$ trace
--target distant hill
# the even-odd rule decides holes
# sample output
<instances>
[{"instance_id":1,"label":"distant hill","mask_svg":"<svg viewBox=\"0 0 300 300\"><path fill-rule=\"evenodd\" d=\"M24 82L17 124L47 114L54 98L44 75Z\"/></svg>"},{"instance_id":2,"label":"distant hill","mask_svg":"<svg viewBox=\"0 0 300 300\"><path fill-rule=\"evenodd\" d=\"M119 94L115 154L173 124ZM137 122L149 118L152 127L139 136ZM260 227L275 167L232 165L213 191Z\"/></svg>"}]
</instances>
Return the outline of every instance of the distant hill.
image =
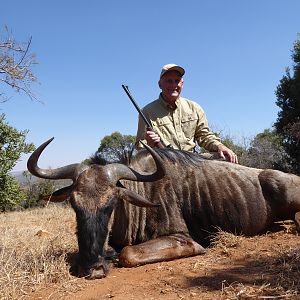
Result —
<instances>
[{"instance_id":1,"label":"distant hill","mask_svg":"<svg viewBox=\"0 0 300 300\"><path fill-rule=\"evenodd\" d=\"M13 171L15 172L10 172L9 174L17 179L17 181L21 184L27 183L27 179L26 178L23 174L24 171ZM34 177L32 177L36 180L38 178Z\"/></svg>"},{"instance_id":2,"label":"distant hill","mask_svg":"<svg viewBox=\"0 0 300 300\"><path fill-rule=\"evenodd\" d=\"M24 171L16 171L14 172L10 172L10 175L16 178L17 180L21 185L28 184L28 180L26 178L23 174ZM54 184L57 189L72 184L72 180L68 179L62 179L60 180L53 180ZM44 180L46 179L41 179L37 177L33 176L32 176L30 180L31 182L32 183L38 180Z\"/></svg>"}]
</instances>

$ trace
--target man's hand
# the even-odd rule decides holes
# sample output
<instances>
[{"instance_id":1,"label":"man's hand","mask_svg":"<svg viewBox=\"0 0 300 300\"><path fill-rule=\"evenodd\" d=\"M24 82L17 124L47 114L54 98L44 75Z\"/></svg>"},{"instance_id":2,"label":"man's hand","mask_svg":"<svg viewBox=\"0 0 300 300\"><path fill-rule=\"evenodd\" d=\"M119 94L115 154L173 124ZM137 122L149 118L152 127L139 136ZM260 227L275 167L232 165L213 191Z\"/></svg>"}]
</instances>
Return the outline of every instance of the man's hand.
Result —
<instances>
[{"instance_id":1,"label":"man's hand","mask_svg":"<svg viewBox=\"0 0 300 300\"><path fill-rule=\"evenodd\" d=\"M150 147L154 147L156 144L160 142L160 138L158 134L157 134L153 131L148 131L146 132L146 136L145 138L147 142L147 143Z\"/></svg>"},{"instance_id":2,"label":"man's hand","mask_svg":"<svg viewBox=\"0 0 300 300\"><path fill-rule=\"evenodd\" d=\"M222 144L218 146L218 154L223 158L230 162L234 163L238 163L238 159L236 154L231 150L224 145Z\"/></svg>"}]
</instances>

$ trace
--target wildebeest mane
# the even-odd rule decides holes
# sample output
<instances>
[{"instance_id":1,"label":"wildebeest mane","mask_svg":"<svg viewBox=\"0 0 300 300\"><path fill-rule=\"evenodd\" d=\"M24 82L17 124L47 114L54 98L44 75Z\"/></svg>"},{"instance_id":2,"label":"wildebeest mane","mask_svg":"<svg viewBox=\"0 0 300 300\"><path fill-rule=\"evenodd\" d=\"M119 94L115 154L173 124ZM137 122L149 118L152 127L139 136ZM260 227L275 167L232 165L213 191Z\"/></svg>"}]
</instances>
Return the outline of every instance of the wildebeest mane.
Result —
<instances>
[{"instance_id":1,"label":"wildebeest mane","mask_svg":"<svg viewBox=\"0 0 300 300\"><path fill-rule=\"evenodd\" d=\"M176 163L182 164L188 166L199 166L199 164L208 159L195 152L192 152L170 148L155 148L155 150L158 154L163 160L169 161L175 164ZM95 154L90 157L88 164L107 165L105 164L116 163L114 162L110 162L106 161L101 157L95 153ZM145 150L141 150L136 153L131 152L126 163L116 161L116 162L125 164L125 165L129 166L132 161L136 159L142 159L144 155L136 155L141 151L146 155L149 153Z\"/></svg>"},{"instance_id":2,"label":"wildebeest mane","mask_svg":"<svg viewBox=\"0 0 300 300\"><path fill-rule=\"evenodd\" d=\"M187 166L200 166L198 165L206 160L208 160L197 153L174 149L172 148L155 148L155 150L163 160L166 160L171 162L175 164L176 163Z\"/></svg>"}]
</instances>

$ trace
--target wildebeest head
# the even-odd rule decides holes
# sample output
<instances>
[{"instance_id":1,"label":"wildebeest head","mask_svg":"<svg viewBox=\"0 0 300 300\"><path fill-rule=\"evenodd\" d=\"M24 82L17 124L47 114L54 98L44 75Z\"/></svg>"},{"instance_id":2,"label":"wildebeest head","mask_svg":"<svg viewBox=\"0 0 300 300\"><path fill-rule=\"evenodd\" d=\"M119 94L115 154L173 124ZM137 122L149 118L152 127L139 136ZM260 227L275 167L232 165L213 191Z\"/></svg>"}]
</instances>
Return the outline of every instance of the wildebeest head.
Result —
<instances>
[{"instance_id":1,"label":"wildebeest head","mask_svg":"<svg viewBox=\"0 0 300 300\"><path fill-rule=\"evenodd\" d=\"M27 164L28 170L34 175L41 178L50 179L71 179L74 183L67 187L60 189L52 194L51 201L58 202L62 201L70 197L71 204L76 213L77 225L77 234L79 250L79 269L81 274L90 278L101 278L106 276L108 270L107 263L105 259L105 254L111 224L110 221L112 213L118 201L125 200L137 206L146 207L156 206L156 204L149 201L138 194L123 187L119 180L127 180L145 182L150 182L161 179L165 174L165 169L161 158L154 150L145 145L146 149L150 152L157 170L152 173L138 172L125 165L116 163L103 166L97 165L93 165L87 166L79 164L74 164L55 169L40 169L37 164L39 157L44 149L53 139L53 138L44 143L35 150L30 157Z\"/></svg>"}]
</instances>

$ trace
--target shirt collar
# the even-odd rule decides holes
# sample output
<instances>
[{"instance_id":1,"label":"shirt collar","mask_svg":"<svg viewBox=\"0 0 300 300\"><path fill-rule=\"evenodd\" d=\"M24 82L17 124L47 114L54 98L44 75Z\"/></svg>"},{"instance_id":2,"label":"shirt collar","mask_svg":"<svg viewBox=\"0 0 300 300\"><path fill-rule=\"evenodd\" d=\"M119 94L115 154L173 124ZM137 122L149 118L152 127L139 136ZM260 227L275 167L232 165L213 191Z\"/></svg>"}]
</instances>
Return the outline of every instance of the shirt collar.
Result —
<instances>
[{"instance_id":1,"label":"shirt collar","mask_svg":"<svg viewBox=\"0 0 300 300\"><path fill-rule=\"evenodd\" d=\"M168 102L166 102L162 95L162 93L160 93L159 98L159 99L163 104L166 108L171 109L176 109L178 107L179 103L181 97L180 96L176 99L175 103L175 107L171 106Z\"/></svg>"}]
</instances>

